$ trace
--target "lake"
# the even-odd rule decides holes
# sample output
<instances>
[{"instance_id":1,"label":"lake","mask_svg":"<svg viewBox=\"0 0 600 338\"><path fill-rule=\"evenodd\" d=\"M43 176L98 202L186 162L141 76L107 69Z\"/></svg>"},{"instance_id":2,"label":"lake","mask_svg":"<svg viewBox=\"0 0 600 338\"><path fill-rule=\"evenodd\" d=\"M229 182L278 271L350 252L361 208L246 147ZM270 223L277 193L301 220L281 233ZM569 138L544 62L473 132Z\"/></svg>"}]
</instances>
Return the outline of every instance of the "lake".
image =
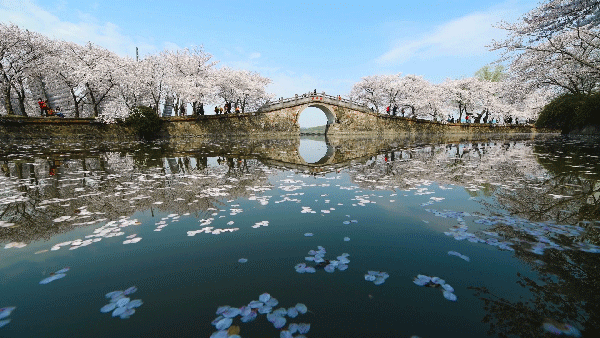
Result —
<instances>
[{"instance_id":1,"label":"lake","mask_svg":"<svg viewBox=\"0 0 600 338\"><path fill-rule=\"evenodd\" d=\"M34 141L5 141L0 144L0 309L0 337L331 337L550 337L558 334L596 338L600 333L600 151L598 138L571 138L559 136L500 135L483 140L453 139L435 140L327 139L319 137L288 139L178 139L151 143L48 140Z\"/></svg>"}]
</instances>

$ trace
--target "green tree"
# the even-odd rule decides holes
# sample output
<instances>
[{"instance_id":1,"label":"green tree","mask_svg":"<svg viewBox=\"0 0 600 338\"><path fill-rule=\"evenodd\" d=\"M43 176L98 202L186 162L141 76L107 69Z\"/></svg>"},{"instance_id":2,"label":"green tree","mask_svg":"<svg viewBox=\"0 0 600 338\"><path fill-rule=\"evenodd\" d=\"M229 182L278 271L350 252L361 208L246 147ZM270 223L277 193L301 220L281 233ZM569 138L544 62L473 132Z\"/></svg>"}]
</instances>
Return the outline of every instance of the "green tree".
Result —
<instances>
[{"instance_id":1,"label":"green tree","mask_svg":"<svg viewBox=\"0 0 600 338\"><path fill-rule=\"evenodd\" d=\"M499 82L505 78L506 74L504 73L505 67L501 65L497 65L492 69L490 65L486 65L476 71L474 75L481 80L493 82Z\"/></svg>"},{"instance_id":2,"label":"green tree","mask_svg":"<svg viewBox=\"0 0 600 338\"><path fill-rule=\"evenodd\" d=\"M546 128L559 129L564 133L568 133L574 130L585 128L587 126L600 126L600 93L590 95L580 94L575 94L567 93L556 98L544 107L536 123L536 127L541 128Z\"/></svg>"},{"instance_id":3,"label":"green tree","mask_svg":"<svg viewBox=\"0 0 600 338\"><path fill-rule=\"evenodd\" d=\"M161 121L156 112L152 108L145 106L138 106L133 109L132 112L126 120L126 124L134 128L135 130L141 138L148 140L156 138L161 128Z\"/></svg>"}]
</instances>

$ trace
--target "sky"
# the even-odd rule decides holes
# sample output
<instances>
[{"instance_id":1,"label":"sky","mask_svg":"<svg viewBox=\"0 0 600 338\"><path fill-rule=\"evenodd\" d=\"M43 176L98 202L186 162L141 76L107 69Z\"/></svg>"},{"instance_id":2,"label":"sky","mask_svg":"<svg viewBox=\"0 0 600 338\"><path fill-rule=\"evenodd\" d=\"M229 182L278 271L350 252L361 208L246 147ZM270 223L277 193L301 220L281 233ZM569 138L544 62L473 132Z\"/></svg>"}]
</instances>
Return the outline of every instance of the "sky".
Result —
<instances>
[{"instance_id":1,"label":"sky","mask_svg":"<svg viewBox=\"0 0 600 338\"><path fill-rule=\"evenodd\" d=\"M50 37L83 44L90 41L123 56L135 57L135 48L139 47L140 57L166 49L176 49L200 45L222 66L259 72L273 81L267 90L277 98L287 97L315 90L329 94L347 96L353 85L365 76L380 74L417 74L434 83L439 83L447 78L471 77L481 67L497 60L500 55L487 47L493 39L502 39L507 33L493 26L502 21L513 22L538 4L538 0L494 0L350 1L256 1L252 0L172 1L159 0L151 1L129 0L114 1L18 0L0 0L0 22L16 24L22 28L38 32ZM324 114L307 110L301 116L301 127L325 124Z\"/></svg>"}]
</instances>

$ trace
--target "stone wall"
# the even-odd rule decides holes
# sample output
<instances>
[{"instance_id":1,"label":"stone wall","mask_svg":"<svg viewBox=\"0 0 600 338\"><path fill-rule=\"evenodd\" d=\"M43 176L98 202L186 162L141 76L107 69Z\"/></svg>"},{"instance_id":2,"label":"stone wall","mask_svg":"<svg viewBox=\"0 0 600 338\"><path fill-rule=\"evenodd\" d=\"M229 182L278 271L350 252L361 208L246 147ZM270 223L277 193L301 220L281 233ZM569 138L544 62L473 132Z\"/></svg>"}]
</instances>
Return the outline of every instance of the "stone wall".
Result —
<instances>
[{"instance_id":1,"label":"stone wall","mask_svg":"<svg viewBox=\"0 0 600 338\"><path fill-rule=\"evenodd\" d=\"M21 117L17 118L2 116L0 119L0 139L39 139L54 138L77 139L88 139L111 140L117 141L122 140L132 140L137 138L133 130L123 125L107 124L97 122L93 119L77 119L45 118L25 118Z\"/></svg>"},{"instance_id":2,"label":"stone wall","mask_svg":"<svg viewBox=\"0 0 600 338\"><path fill-rule=\"evenodd\" d=\"M499 126L484 124L448 124L361 112L347 108L331 106L329 113L333 115L334 123L329 126L328 136L360 136L393 138L398 137L414 137L427 134L429 138L443 138L453 134L460 135L471 135L476 137L500 133L518 134L557 133L552 130L540 130L527 126ZM163 128L158 136L165 138L186 137L237 137L286 138L299 135L298 116L306 106L296 106L260 114L234 114L217 116L211 115L198 118L173 118L163 119ZM29 118L17 117L0 117L0 138L5 139L32 138L72 138L122 140L136 139L135 131L121 124L104 124L96 122L92 119Z\"/></svg>"},{"instance_id":3,"label":"stone wall","mask_svg":"<svg viewBox=\"0 0 600 338\"><path fill-rule=\"evenodd\" d=\"M283 110L265 114L232 114L216 116L215 115L203 116L197 119L189 118L174 118L166 120L161 136L166 137L192 136L201 135L255 136L281 136L300 135L299 126L289 111Z\"/></svg>"},{"instance_id":4,"label":"stone wall","mask_svg":"<svg viewBox=\"0 0 600 338\"><path fill-rule=\"evenodd\" d=\"M555 133L558 131L550 130L538 130L532 126L522 125L500 126L492 124L452 124L385 115L370 113L339 107L332 107L336 118L336 123L329 126L328 135L342 135L381 134L387 137L397 135L444 134L458 134L462 135L466 134L479 135L502 133Z\"/></svg>"}]
</instances>

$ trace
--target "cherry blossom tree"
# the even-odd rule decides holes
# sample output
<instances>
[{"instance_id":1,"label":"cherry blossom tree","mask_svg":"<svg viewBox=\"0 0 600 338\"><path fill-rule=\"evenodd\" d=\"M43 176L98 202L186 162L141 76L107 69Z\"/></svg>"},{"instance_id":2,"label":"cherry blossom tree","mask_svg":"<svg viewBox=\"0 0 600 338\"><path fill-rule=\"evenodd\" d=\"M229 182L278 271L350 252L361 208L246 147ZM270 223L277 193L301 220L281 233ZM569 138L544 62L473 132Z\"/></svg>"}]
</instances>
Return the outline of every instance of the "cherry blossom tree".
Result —
<instances>
[{"instance_id":1,"label":"cherry blossom tree","mask_svg":"<svg viewBox=\"0 0 600 338\"><path fill-rule=\"evenodd\" d=\"M31 81L39 77L39 69L42 63L43 58L51 54L53 52L47 48L49 40L40 34L20 29L17 25L0 23L0 86L3 90L4 102L4 106L7 114L14 114L14 111L11 100L11 93L14 92L18 102L18 108L22 115L28 116L25 102L28 98L34 103L35 101L31 100L30 91ZM27 105L28 108L33 105Z\"/></svg>"},{"instance_id":2,"label":"cherry blossom tree","mask_svg":"<svg viewBox=\"0 0 600 338\"><path fill-rule=\"evenodd\" d=\"M396 85L399 93L398 98L393 103L394 105L399 104L402 111L409 109L411 118L412 117L428 118L430 116L435 118L437 115L437 104L430 101L433 100L434 90L433 85L426 80L422 76L412 75L407 75L400 78Z\"/></svg>"},{"instance_id":3,"label":"cherry blossom tree","mask_svg":"<svg viewBox=\"0 0 600 338\"><path fill-rule=\"evenodd\" d=\"M81 46L71 42L59 41L52 41L52 49L56 52L46 58L42 69L43 73L43 77L51 89L55 88L57 83L68 88L75 117L80 117L82 109L83 101L87 94L87 89L85 86L85 72L80 70L85 66L76 55L82 54Z\"/></svg>"},{"instance_id":4,"label":"cherry blossom tree","mask_svg":"<svg viewBox=\"0 0 600 338\"><path fill-rule=\"evenodd\" d=\"M538 7L524 15L521 19L514 23L501 23L500 27L508 31L509 35L506 39L492 42L492 50L499 50L503 52L501 60L511 62L511 70L513 74L519 74L524 81L531 81L541 86L556 86L567 92L576 93L588 93L595 90L600 78L600 30L597 26L600 22L600 2L585 0L550 0L543 3Z\"/></svg>"},{"instance_id":5,"label":"cherry blossom tree","mask_svg":"<svg viewBox=\"0 0 600 338\"><path fill-rule=\"evenodd\" d=\"M270 79L263 77L259 73L242 70L235 70L225 67L218 70L215 75L216 96L232 106L236 106L240 108L242 113L247 109L251 109L255 110L261 107L268 99L273 97L266 92L266 86L271 83Z\"/></svg>"},{"instance_id":6,"label":"cherry blossom tree","mask_svg":"<svg viewBox=\"0 0 600 338\"><path fill-rule=\"evenodd\" d=\"M167 60L172 68L171 76L168 79L170 94L175 99L175 108L176 114L179 107L187 102L191 102L194 108L200 102L211 96L213 84L211 80L212 69L218 62L210 62L212 55L204 51L203 46L197 46L193 48L180 50L172 52L165 52Z\"/></svg>"},{"instance_id":7,"label":"cherry blossom tree","mask_svg":"<svg viewBox=\"0 0 600 338\"><path fill-rule=\"evenodd\" d=\"M366 106L377 112L382 112L381 110L387 107L396 104L401 100L402 91L401 78L401 74L399 73L394 75L375 75L363 77L360 81L354 84L349 96L353 101Z\"/></svg>"},{"instance_id":8,"label":"cherry blossom tree","mask_svg":"<svg viewBox=\"0 0 600 338\"><path fill-rule=\"evenodd\" d=\"M455 105L458 110L458 121L462 121L463 114L467 115L472 113L475 107L473 95L473 91L475 87L473 82L473 78L465 78L456 80L448 79L443 82L442 85L447 96L448 104Z\"/></svg>"},{"instance_id":9,"label":"cherry blossom tree","mask_svg":"<svg viewBox=\"0 0 600 338\"><path fill-rule=\"evenodd\" d=\"M537 39L545 39L559 33L586 26L598 26L600 23L600 2L593 0L546 0L537 7L524 15L518 23L514 24L502 23L501 26L515 32L521 35L528 36L530 41Z\"/></svg>"},{"instance_id":10,"label":"cherry blossom tree","mask_svg":"<svg viewBox=\"0 0 600 338\"><path fill-rule=\"evenodd\" d=\"M76 76L82 77L87 93L84 103L90 106L94 117L98 117L100 114L101 106L109 96L116 84L116 73L119 68L123 67L120 58L115 54L106 49L88 42L83 48L69 50L74 58L82 65L76 69Z\"/></svg>"},{"instance_id":11,"label":"cherry blossom tree","mask_svg":"<svg viewBox=\"0 0 600 338\"><path fill-rule=\"evenodd\" d=\"M145 77L143 64L128 57L125 57L120 60L122 64L115 74L116 89L118 93L116 100L120 102L130 111L134 109L137 106L151 102L150 98L151 96L147 86L144 86L142 79Z\"/></svg>"},{"instance_id":12,"label":"cherry blossom tree","mask_svg":"<svg viewBox=\"0 0 600 338\"><path fill-rule=\"evenodd\" d=\"M165 99L169 88L169 80L172 76L173 72L173 68L168 61L168 51L164 51L158 54L148 56L136 63L136 66L139 72L139 76L137 78L139 90L146 94L153 105L154 110L158 113L159 104Z\"/></svg>"}]
</instances>

